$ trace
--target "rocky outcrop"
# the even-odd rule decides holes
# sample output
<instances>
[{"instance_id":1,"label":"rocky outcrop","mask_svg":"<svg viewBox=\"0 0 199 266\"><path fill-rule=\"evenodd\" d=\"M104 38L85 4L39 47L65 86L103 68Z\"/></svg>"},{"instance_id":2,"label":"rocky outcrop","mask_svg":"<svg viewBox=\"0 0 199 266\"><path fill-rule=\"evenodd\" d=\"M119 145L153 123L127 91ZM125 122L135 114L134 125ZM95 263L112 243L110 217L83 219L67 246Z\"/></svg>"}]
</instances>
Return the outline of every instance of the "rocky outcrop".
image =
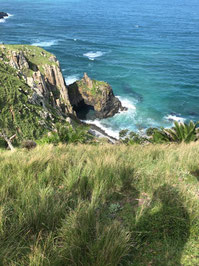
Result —
<instances>
[{"instance_id":1,"label":"rocky outcrop","mask_svg":"<svg viewBox=\"0 0 199 266\"><path fill-rule=\"evenodd\" d=\"M32 95L29 95L29 101L34 104L42 106L47 112L48 107L51 106L60 114L63 113L67 114L69 113L74 114L72 106L69 101L68 90L65 83L60 67L59 63L55 56L38 47L22 45L0 45L0 59L12 67L17 70L18 75L24 79L24 80L32 90Z\"/></svg>"},{"instance_id":2,"label":"rocky outcrop","mask_svg":"<svg viewBox=\"0 0 199 266\"><path fill-rule=\"evenodd\" d=\"M9 16L8 15L8 14L4 12L0 12L0 19L2 19Z\"/></svg>"},{"instance_id":3,"label":"rocky outcrop","mask_svg":"<svg viewBox=\"0 0 199 266\"><path fill-rule=\"evenodd\" d=\"M111 87L108 83L101 81L91 80L85 72L83 79L72 84L68 87L69 96L70 102L75 110L78 110L78 108L82 108L83 105L91 106L95 109L96 117L100 118L104 118L111 117L120 111L126 110L126 108L122 106L122 105L118 98L115 97L113 91Z\"/></svg>"}]
</instances>

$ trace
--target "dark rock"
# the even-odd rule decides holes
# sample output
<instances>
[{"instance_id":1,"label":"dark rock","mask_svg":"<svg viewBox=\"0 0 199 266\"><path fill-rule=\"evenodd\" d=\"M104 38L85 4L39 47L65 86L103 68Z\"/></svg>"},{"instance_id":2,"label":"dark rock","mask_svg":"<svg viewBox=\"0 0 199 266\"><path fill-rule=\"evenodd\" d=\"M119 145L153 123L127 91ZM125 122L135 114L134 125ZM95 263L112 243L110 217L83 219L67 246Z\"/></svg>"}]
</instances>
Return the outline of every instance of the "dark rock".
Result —
<instances>
[{"instance_id":1,"label":"dark rock","mask_svg":"<svg viewBox=\"0 0 199 266\"><path fill-rule=\"evenodd\" d=\"M0 12L0 19L2 19L9 16L8 15L8 14L4 12Z\"/></svg>"}]
</instances>

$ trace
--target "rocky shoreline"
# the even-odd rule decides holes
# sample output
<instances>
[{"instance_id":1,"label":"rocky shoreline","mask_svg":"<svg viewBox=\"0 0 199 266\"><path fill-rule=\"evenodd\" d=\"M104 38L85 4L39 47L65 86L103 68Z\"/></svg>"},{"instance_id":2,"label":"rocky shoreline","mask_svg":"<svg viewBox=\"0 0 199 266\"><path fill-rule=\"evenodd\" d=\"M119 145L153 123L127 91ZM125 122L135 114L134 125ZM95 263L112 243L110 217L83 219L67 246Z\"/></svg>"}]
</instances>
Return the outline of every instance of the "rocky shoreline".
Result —
<instances>
[{"instance_id":1,"label":"rocky shoreline","mask_svg":"<svg viewBox=\"0 0 199 266\"><path fill-rule=\"evenodd\" d=\"M3 19L9 16L8 14L4 12L0 12L0 19Z\"/></svg>"}]
</instances>

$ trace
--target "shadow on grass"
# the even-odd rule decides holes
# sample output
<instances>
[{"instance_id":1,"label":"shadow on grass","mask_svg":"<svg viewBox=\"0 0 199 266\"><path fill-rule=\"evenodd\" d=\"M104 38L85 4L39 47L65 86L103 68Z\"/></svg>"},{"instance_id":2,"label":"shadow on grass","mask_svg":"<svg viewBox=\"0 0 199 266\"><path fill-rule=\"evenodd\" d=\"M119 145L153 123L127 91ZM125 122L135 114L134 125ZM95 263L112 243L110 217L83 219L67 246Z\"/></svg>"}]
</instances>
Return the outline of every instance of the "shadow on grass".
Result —
<instances>
[{"instance_id":1,"label":"shadow on grass","mask_svg":"<svg viewBox=\"0 0 199 266\"><path fill-rule=\"evenodd\" d=\"M196 177L197 181L199 181L199 169L196 170L191 172L192 175Z\"/></svg>"},{"instance_id":2,"label":"shadow on grass","mask_svg":"<svg viewBox=\"0 0 199 266\"><path fill-rule=\"evenodd\" d=\"M183 205L183 201L178 192L174 187L165 184L155 191L149 208L145 211L135 227L134 236L133 236L136 240L137 244L132 257L134 258L131 265L176 265L174 266L181 265L181 257L184 246L189 238L190 224L189 215Z\"/></svg>"}]
</instances>

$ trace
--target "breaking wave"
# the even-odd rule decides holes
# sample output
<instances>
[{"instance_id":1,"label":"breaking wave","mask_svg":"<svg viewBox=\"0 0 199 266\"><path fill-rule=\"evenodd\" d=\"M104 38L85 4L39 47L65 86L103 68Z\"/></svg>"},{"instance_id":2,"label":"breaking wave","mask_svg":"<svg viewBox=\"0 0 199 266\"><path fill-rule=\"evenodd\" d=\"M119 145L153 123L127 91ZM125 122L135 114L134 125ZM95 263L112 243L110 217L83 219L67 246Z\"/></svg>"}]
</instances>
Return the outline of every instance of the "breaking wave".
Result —
<instances>
[{"instance_id":1,"label":"breaking wave","mask_svg":"<svg viewBox=\"0 0 199 266\"><path fill-rule=\"evenodd\" d=\"M76 81L80 79L79 75L72 75L65 78L66 85L68 85L72 84Z\"/></svg>"},{"instance_id":2,"label":"breaking wave","mask_svg":"<svg viewBox=\"0 0 199 266\"><path fill-rule=\"evenodd\" d=\"M4 19L0 19L0 23L5 23L7 19L14 16L14 15L8 13L8 16L3 18Z\"/></svg>"},{"instance_id":3,"label":"breaking wave","mask_svg":"<svg viewBox=\"0 0 199 266\"><path fill-rule=\"evenodd\" d=\"M186 119L185 118L174 115L169 115L165 117L166 120L174 122L175 121L182 123L185 122Z\"/></svg>"},{"instance_id":4,"label":"breaking wave","mask_svg":"<svg viewBox=\"0 0 199 266\"><path fill-rule=\"evenodd\" d=\"M57 44L57 41L55 40L52 40L50 41L37 42L31 44L34 46L45 47L49 47Z\"/></svg>"},{"instance_id":5,"label":"breaking wave","mask_svg":"<svg viewBox=\"0 0 199 266\"><path fill-rule=\"evenodd\" d=\"M82 55L89 58L87 59L94 61L92 60L96 60L94 59L100 57L104 55L104 53L100 51L94 52L90 51L92 52L89 52Z\"/></svg>"}]
</instances>

